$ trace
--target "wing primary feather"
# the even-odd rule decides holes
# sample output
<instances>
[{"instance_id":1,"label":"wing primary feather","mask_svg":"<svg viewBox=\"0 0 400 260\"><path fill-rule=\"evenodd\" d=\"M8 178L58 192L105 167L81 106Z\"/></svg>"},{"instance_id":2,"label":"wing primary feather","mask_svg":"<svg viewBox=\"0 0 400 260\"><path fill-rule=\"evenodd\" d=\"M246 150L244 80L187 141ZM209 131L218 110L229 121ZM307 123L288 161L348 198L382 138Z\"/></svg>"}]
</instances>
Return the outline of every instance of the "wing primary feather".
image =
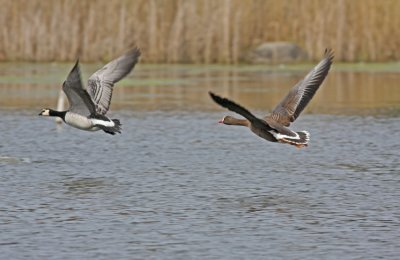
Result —
<instances>
[{"instance_id":1,"label":"wing primary feather","mask_svg":"<svg viewBox=\"0 0 400 260\"><path fill-rule=\"evenodd\" d=\"M304 91L293 115L293 121L297 118L307 105L311 99L312 99L316 92L322 84L328 73L330 69L331 65L333 61L334 55L333 51L330 49L326 49L324 54L324 58L322 60L305 78L302 83L303 83L301 87Z\"/></svg>"},{"instance_id":2,"label":"wing primary feather","mask_svg":"<svg viewBox=\"0 0 400 260\"><path fill-rule=\"evenodd\" d=\"M334 57L334 52L330 49L326 49L324 53L324 57L302 80L295 85L278 105L274 109L271 114L266 117L271 118L285 126L289 126L300 114L304 109L315 94L319 88L326 77L329 71Z\"/></svg>"},{"instance_id":3,"label":"wing primary feather","mask_svg":"<svg viewBox=\"0 0 400 260\"><path fill-rule=\"evenodd\" d=\"M95 107L93 102L87 91L83 88L80 75L79 63L79 59L78 59L63 84L62 88L67 97L70 104L70 111L80 113L84 115L87 115L95 111Z\"/></svg>"},{"instance_id":4,"label":"wing primary feather","mask_svg":"<svg viewBox=\"0 0 400 260\"><path fill-rule=\"evenodd\" d=\"M226 108L241 115L250 121L260 120L253 115L253 114L243 107L236 103L226 98L223 98L217 95L212 92L209 92L210 97L218 104L221 106Z\"/></svg>"},{"instance_id":5,"label":"wing primary feather","mask_svg":"<svg viewBox=\"0 0 400 260\"><path fill-rule=\"evenodd\" d=\"M87 91L91 97L96 106L96 112L104 115L108 110L111 102L113 86L116 83L132 71L139 59L141 52L139 48L135 47L121 56L113 60L94 73L89 79L87 89Z\"/></svg>"}]
</instances>

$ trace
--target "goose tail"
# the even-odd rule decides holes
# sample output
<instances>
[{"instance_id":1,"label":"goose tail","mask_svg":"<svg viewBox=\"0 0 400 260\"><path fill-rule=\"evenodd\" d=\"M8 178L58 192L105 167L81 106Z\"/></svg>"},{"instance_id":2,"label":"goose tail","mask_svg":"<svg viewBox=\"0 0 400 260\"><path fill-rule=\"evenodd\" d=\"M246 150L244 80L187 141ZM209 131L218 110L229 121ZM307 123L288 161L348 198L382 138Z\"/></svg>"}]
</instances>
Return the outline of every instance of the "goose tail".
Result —
<instances>
[{"instance_id":1,"label":"goose tail","mask_svg":"<svg viewBox=\"0 0 400 260\"><path fill-rule=\"evenodd\" d=\"M97 126L102 129L104 132L109 134L114 135L117 133L121 133L121 128L122 124L121 124L119 119L111 119L114 125L113 126L109 126L99 125Z\"/></svg>"},{"instance_id":2,"label":"goose tail","mask_svg":"<svg viewBox=\"0 0 400 260\"><path fill-rule=\"evenodd\" d=\"M121 124L119 119L112 119L113 123L114 121L114 126L109 128L109 131L110 129L112 133L113 131L113 134L117 133L121 133L121 128L122 124Z\"/></svg>"},{"instance_id":3,"label":"goose tail","mask_svg":"<svg viewBox=\"0 0 400 260\"><path fill-rule=\"evenodd\" d=\"M305 131L299 131L301 132L296 132L298 136L299 137L294 138L286 137L282 139L281 140L286 143L296 146L298 148L307 147L310 139L310 135L309 132Z\"/></svg>"}]
</instances>

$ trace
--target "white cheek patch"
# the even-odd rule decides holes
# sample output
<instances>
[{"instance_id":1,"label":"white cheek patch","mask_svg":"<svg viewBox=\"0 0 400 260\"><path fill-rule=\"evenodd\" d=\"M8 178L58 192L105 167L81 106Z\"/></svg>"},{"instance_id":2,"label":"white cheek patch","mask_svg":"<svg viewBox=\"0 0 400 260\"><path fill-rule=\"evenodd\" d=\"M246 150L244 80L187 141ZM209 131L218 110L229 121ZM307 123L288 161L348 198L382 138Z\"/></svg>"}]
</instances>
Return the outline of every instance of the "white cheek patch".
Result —
<instances>
[{"instance_id":1,"label":"white cheek patch","mask_svg":"<svg viewBox=\"0 0 400 260\"><path fill-rule=\"evenodd\" d=\"M49 110L44 110L42 113L43 116L49 116Z\"/></svg>"},{"instance_id":2,"label":"white cheek patch","mask_svg":"<svg viewBox=\"0 0 400 260\"><path fill-rule=\"evenodd\" d=\"M114 127L115 125L116 124L112 121L107 121L96 119L91 119L91 122L95 125L102 125L106 127Z\"/></svg>"}]
</instances>

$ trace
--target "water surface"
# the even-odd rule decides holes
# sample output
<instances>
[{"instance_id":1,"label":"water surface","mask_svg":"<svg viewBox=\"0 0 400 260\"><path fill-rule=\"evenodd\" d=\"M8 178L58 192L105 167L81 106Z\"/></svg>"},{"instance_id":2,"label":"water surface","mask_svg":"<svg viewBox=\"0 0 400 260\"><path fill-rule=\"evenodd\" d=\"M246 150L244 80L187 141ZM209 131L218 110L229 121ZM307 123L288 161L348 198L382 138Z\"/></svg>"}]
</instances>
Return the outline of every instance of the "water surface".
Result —
<instances>
[{"instance_id":1,"label":"water surface","mask_svg":"<svg viewBox=\"0 0 400 260\"><path fill-rule=\"evenodd\" d=\"M0 250L4 259L287 259L397 259L399 254L400 232L400 178L399 91L395 83L399 76L395 73L333 73L311 104L310 108L293 125L294 130L310 130L311 140L309 148L303 149L263 141L244 128L224 126L216 123L225 113L206 96L209 89L237 100L261 115L271 108L305 72L301 71L263 72L259 69L237 70L205 68L176 67L177 72L171 69L148 66L139 70L114 91L111 115L123 122L123 133L117 136L79 131L68 126L57 126L52 119L36 116L42 107L55 107L60 83L44 75L41 66L34 72L17 68L6 77L25 74L28 79L37 75L37 81L31 84L8 78L0 86L0 224ZM63 80L61 70L70 68L57 65L56 74Z\"/></svg>"}]
</instances>

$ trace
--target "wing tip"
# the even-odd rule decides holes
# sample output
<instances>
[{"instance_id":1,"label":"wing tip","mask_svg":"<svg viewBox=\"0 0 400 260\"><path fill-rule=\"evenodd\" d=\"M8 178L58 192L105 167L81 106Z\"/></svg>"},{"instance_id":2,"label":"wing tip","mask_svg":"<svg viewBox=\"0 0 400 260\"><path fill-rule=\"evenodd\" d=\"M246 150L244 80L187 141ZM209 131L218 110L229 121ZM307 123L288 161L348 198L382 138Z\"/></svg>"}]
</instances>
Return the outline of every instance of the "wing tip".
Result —
<instances>
[{"instance_id":1,"label":"wing tip","mask_svg":"<svg viewBox=\"0 0 400 260\"><path fill-rule=\"evenodd\" d=\"M72 76L75 76L77 74L79 78L80 76L80 71L79 62L79 58L78 58L75 63L73 67L67 77L67 79Z\"/></svg>"},{"instance_id":2,"label":"wing tip","mask_svg":"<svg viewBox=\"0 0 400 260\"><path fill-rule=\"evenodd\" d=\"M326 48L324 54L324 58L329 60L332 63L333 60L335 56L334 56L335 54L333 49L331 48Z\"/></svg>"},{"instance_id":3,"label":"wing tip","mask_svg":"<svg viewBox=\"0 0 400 260\"><path fill-rule=\"evenodd\" d=\"M216 103L221 104L221 103L223 100L224 99L219 96L215 94L211 91L208 92L210 96Z\"/></svg>"},{"instance_id":4,"label":"wing tip","mask_svg":"<svg viewBox=\"0 0 400 260\"><path fill-rule=\"evenodd\" d=\"M76 70L74 69L79 69L79 57L78 57L74 65L72 70L70 71Z\"/></svg>"},{"instance_id":5,"label":"wing tip","mask_svg":"<svg viewBox=\"0 0 400 260\"><path fill-rule=\"evenodd\" d=\"M136 59L140 57L142 53L140 48L137 46L135 46L131 48L126 54L127 56L131 56L135 58Z\"/></svg>"},{"instance_id":6,"label":"wing tip","mask_svg":"<svg viewBox=\"0 0 400 260\"><path fill-rule=\"evenodd\" d=\"M229 109L229 106L233 104L233 105L238 106L236 103L228 99L217 95L211 91L208 92L213 101L221 106L222 106Z\"/></svg>"}]
</instances>

